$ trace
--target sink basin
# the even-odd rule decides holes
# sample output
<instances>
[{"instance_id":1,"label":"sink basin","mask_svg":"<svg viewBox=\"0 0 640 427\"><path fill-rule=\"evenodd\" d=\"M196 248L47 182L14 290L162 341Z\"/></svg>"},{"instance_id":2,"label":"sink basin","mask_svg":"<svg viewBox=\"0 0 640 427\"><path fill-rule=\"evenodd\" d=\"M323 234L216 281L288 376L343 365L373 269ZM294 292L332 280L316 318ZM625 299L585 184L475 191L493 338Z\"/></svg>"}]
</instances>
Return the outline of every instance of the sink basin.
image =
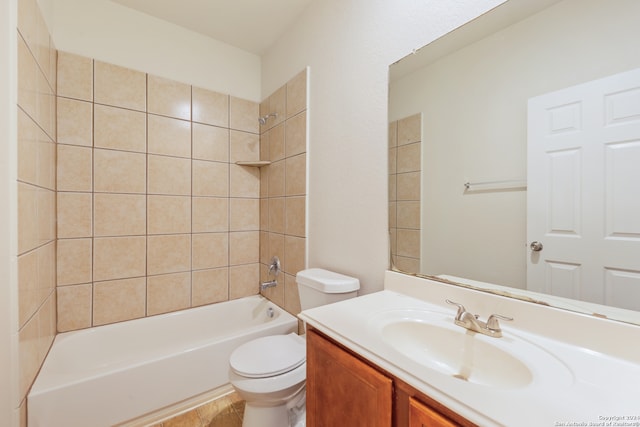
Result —
<instances>
[{"instance_id":1,"label":"sink basin","mask_svg":"<svg viewBox=\"0 0 640 427\"><path fill-rule=\"evenodd\" d=\"M382 328L382 336L384 341L406 356L441 372L461 380L483 385L506 388L522 387L528 385L532 380L532 374L525 364L507 352L485 341L476 338L476 334L458 327L459 331L427 323L412 321L400 321L391 323Z\"/></svg>"},{"instance_id":2,"label":"sink basin","mask_svg":"<svg viewBox=\"0 0 640 427\"><path fill-rule=\"evenodd\" d=\"M554 372L557 381L570 382L572 376L564 364L539 347L523 339L507 334L500 338L487 337L455 325L451 314L417 310L396 310L380 313L370 321L371 331L380 337L387 350L402 356L418 366L424 367L459 380L487 387L508 389L528 387L539 380L539 366L545 366L546 373Z\"/></svg>"}]
</instances>

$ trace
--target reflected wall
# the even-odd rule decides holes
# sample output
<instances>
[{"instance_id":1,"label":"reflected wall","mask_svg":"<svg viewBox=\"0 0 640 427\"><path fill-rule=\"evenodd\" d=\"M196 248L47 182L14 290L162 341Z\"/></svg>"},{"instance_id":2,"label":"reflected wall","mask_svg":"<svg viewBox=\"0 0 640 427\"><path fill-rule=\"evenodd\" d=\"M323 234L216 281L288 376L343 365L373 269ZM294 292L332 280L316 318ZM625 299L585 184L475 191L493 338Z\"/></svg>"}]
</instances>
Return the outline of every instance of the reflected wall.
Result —
<instances>
[{"instance_id":1,"label":"reflected wall","mask_svg":"<svg viewBox=\"0 0 640 427\"><path fill-rule=\"evenodd\" d=\"M528 98L640 66L635 40L640 36L637 23L638 2L621 0L612 2L566 0L447 55L411 73L390 82L390 121L421 111L423 118L423 163L422 200L426 207L422 212L421 269L422 274L447 274L524 289L526 285L526 259L528 252L526 237L526 192L521 189L485 192L465 192L464 183L478 181L523 180L527 173L526 144L526 104Z\"/></svg>"},{"instance_id":2,"label":"reflected wall","mask_svg":"<svg viewBox=\"0 0 640 427\"><path fill-rule=\"evenodd\" d=\"M389 124L389 220L391 259L391 264L402 271L419 271L420 265L421 201L421 114L416 114L411 116L394 121Z\"/></svg>"}]
</instances>

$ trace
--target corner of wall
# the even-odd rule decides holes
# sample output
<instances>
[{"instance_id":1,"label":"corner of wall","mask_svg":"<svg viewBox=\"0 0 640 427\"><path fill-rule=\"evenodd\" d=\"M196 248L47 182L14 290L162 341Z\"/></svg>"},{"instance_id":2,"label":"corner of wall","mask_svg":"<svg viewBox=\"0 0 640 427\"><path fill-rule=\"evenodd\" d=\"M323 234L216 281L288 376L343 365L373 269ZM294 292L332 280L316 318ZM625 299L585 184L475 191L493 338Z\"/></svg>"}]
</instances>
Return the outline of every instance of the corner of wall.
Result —
<instances>
[{"instance_id":1,"label":"corner of wall","mask_svg":"<svg viewBox=\"0 0 640 427\"><path fill-rule=\"evenodd\" d=\"M17 15L17 0L0 1L0 202L0 219L1 235L6 237L0 239L0 310L0 384L4 384L0 389L0 424L13 427L20 425L20 409L15 402L19 402L18 391L18 373L15 368L18 358L17 307L17 267L16 263L17 197L16 193L17 145L16 103L17 95L17 70L15 66L17 62L16 39Z\"/></svg>"},{"instance_id":2,"label":"corner of wall","mask_svg":"<svg viewBox=\"0 0 640 427\"><path fill-rule=\"evenodd\" d=\"M261 280L265 281L274 278L268 276L268 266L273 256L277 256L280 260L284 276L276 287L265 290L263 295L295 316L300 312L300 303L295 277L298 271L305 269L307 265L308 183L308 127L309 117L308 108L309 68L307 66L265 99L260 105L260 116L267 119L261 127L260 138L260 159L271 163L261 168L260 199L261 216L260 221L260 256Z\"/></svg>"}]
</instances>

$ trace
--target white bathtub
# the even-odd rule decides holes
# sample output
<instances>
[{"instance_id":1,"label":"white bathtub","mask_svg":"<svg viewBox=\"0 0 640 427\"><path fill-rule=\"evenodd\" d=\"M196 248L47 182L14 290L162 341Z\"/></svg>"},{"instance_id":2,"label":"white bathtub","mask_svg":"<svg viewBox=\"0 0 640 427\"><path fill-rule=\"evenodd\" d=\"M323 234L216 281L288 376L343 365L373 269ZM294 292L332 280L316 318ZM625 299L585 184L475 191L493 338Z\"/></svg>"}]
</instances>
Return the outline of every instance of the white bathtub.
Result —
<instances>
[{"instance_id":1,"label":"white bathtub","mask_svg":"<svg viewBox=\"0 0 640 427\"><path fill-rule=\"evenodd\" d=\"M228 362L231 352L242 343L260 336L291 333L297 330L297 319L262 297L257 295L240 299L192 309L83 330L58 334L28 397L28 427L77 427L109 426L135 418L219 387L228 384Z\"/></svg>"}]
</instances>

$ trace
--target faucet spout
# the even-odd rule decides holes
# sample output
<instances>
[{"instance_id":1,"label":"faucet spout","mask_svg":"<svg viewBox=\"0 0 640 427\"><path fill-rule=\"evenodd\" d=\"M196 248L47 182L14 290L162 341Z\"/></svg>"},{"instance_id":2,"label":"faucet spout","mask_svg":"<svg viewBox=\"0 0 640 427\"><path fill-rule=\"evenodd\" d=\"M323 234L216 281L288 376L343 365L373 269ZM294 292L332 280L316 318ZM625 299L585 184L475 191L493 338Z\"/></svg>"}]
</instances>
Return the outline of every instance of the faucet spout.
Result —
<instances>
[{"instance_id":1,"label":"faucet spout","mask_svg":"<svg viewBox=\"0 0 640 427\"><path fill-rule=\"evenodd\" d=\"M467 311L463 305L446 299L447 303L458 307L458 309L454 319L455 324L471 331L483 334L488 336L497 338L502 337L502 331L499 325L498 319L507 320L513 320L513 318L495 314L490 315L487 322L479 320L479 316L473 314Z\"/></svg>"},{"instance_id":2,"label":"faucet spout","mask_svg":"<svg viewBox=\"0 0 640 427\"><path fill-rule=\"evenodd\" d=\"M476 332L480 332L486 326L483 321L478 320L477 316L465 311L462 315L461 318L456 320L455 323L460 326L465 327L465 328Z\"/></svg>"},{"instance_id":3,"label":"faucet spout","mask_svg":"<svg viewBox=\"0 0 640 427\"><path fill-rule=\"evenodd\" d=\"M274 279L274 280L263 282L260 285L261 292L269 288L277 286L277 280Z\"/></svg>"}]
</instances>

